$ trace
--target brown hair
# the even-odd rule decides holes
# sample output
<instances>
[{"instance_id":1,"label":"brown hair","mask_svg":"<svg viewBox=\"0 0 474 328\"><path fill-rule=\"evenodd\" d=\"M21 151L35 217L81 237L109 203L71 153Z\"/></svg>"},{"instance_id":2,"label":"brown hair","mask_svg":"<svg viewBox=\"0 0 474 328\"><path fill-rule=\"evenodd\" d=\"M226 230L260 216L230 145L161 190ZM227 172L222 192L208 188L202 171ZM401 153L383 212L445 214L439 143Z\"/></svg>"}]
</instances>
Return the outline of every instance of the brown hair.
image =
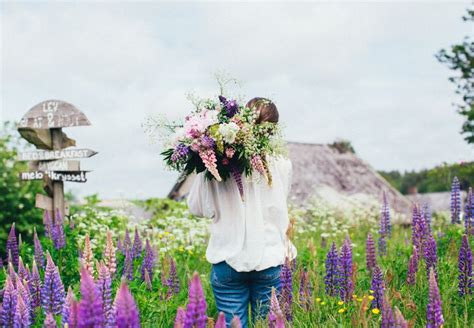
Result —
<instances>
[{"instance_id":1,"label":"brown hair","mask_svg":"<svg viewBox=\"0 0 474 328\"><path fill-rule=\"evenodd\" d=\"M266 98L259 97L255 97L249 101L246 105L247 108L250 108L258 112L259 114L257 118L257 123L268 122L274 123L278 123L279 119L279 113L277 108L275 104L270 100Z\"/></svg>"}]
</instances>

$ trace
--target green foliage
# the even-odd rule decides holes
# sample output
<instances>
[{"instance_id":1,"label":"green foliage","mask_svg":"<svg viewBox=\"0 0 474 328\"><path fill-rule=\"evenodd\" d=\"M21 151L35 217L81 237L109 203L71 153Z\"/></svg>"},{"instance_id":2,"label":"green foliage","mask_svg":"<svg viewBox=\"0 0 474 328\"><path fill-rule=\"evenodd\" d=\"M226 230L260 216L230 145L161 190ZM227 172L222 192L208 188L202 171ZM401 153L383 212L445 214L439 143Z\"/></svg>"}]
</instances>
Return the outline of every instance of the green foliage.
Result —
<instances>
[{"instance_id":1,"label":"green foliage","mask_svg":"<svg viewBox=\"0 0 474 328\"><path fill-rule=\"evenodd\" d=\"M469 186L474 186L474 162L468 162L470 163L448 164L443 164L431 169L426 169L419 171L408 171L402 173L398 171L383 171L379 172L392 186L404 194L409 194L412 188L416 188L419 193L450 191L452 180L456 175L460 181L462 190L467 190Z\"/></svg>"},{"instance_id":2,"label":"green foliage","mask_svg":"<svg viewBox=\"0 0 474 328\"><path fill-rule=\"evenodd\" d=\"M42 219L42 214L40 210L35 207L35 195L42 192L41 182L20 182L18 173L28 171L27 163L16 161L16 155L20 148L19 135L14 129L13 124L7 122L0 126L0 225L4 228L0 230L0 252L4 255L6 240L8 236L9 228L12 222L16 222L16 230L22 234L23 241L32 241L33 226L40 223Z\"/></svg>"},{"instance_id":3,"label":"green foliage","mask_svg":"<svg viewBox=\"0 0 474 328\"><path fill-rule=\"evenodd\" d=\"M445 64L452 70L456 72L455 76L449 78L450 81L456 85L456 93L462 96L462 103L456 105L460 114L465 117L465 121L462 127L462 132L465 136L465 140L470 144L474 143L474 41L471 36L466 36L462 42L451 46L448 50L442 49L436 56L439 61ZM471 24L474 20L474 9L467 9L467 15L463 17L463 20Z\"/></svg>"}]
</instances>

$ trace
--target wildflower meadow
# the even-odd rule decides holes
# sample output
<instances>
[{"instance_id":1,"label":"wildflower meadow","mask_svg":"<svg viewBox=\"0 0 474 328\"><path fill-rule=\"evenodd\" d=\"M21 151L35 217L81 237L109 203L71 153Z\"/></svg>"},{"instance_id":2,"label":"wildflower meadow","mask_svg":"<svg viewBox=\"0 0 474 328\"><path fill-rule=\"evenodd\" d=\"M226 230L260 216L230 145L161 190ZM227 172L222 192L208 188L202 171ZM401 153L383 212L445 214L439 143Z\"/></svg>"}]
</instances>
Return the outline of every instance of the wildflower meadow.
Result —
<instances>
[{"instance_id":1,"label":"wildflower meadow","mask_svg":"<svg viewBox=\"0 0 474 328\"><path fill-rule=\"evenodd\" d=\"M33 244L23 243L13 224L10 228L5 259L0 275L2 286L1 327L225 327L224 316L217 312L209 282L211 265L205 260L208 220L190 215L184 203L163 199L151 199L140 204L154 213L150 220L134 223L123 213L89 204L74 208L71 216L54 221L47 211L44 215L44 233L40 235L35 231ZM425 204L413 204L410 224L402 224L382 194L380 203L349 210L342 210L317 201L290 208L292 222L288 235L298 248L298 257L294 262L286 261L281 270L281 290L273 290L268 318L252 323L256 327L474 327L472 255L474 227L474 195L469 189L467 199L461 199L459 183L455 177L452 185L451 208L444 213L431 213ZM233 318L232 327L241 327L238 318Z\"/></svg>"}]
</instances>

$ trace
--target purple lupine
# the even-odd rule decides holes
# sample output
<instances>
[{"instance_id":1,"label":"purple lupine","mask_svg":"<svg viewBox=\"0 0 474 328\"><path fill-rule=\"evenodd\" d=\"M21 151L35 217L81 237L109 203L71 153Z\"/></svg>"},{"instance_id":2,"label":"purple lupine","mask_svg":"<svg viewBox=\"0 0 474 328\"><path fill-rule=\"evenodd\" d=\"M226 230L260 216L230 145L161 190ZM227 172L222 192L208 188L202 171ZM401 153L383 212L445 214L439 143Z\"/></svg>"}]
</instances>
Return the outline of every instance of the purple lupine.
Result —
<instances>
[{"instance_id":1,"label":"purple lupine","mask_svg":"<svg viewBox=\"0 0 474 328\"><path fill-rule=\"evenodd\" d=\"M130 248L127 248L125 251L125 256L123 272L122 276L131 281L132 279L133 281L133 275L134 271L133 264L133 259L132 257Z\"/></svg>"},{"instance_id":2,"label":"purple lupine","mask_svg":"<svg viewBox=\"0 0 474 328\"><path fill-rule=\"evenodd\" d=\"M7 241L6 248L7 254L11 254L11 260L15 268L16 267L18 266L19 258L19 251L17 237L16 239L15 223L13 223L11 227Z\"/></svg>"},{"instance_id":3,"label":"purple lupine","mask_svg":"<svg viewBox=\"0 0 474 328\"><path fill-rule=\"evenodd\" d=\"M474 234L474 195L472 189L472 187L470 187L467 195L464 214L464 218L465 230L467 235L472 234Z\"/></svg>"},{"instance_id":4,"label":"purple lupine","mask_svg":"<svg viewBox=\"0 0 474 328\"><path fill-rule=\"evenodd\" d=\"M459 250L458 265L459 272L458 279L458 291L460 296L464 296L468 294L472 294L474 286L473 274L472 269L472 253L468 239L467 235L463 235L462 240L460 251Z\"/></svg>"},{"instance_id":5,"label":"purple lupine","mask_svg":"<svg viewBox=\"0 0 474 328\"><path fill-rule=\"evenodd\" d=\"M185 310L181 307L179 307L177 311L177 312L174 324L174 328L184 328L184 325L186 314Z\"/></svg>"},{"instance_id":6,"label":"purple lupine","mask_svg":"<svg viewBox=\"0 0 474 328\"><path fill-rule=\"evenodd\" d=\"M207 317L206 312L207 308L207 304L205 300L200 278L198 273L194 273L190 283L189 290L189 297L184 324L184 328L206 328Z\"/></svg>"},{"instance_id":7,"label":"purple lupine","mask_svg":"<svg viewBox=\"0 0 474 328\"><path fill-rule=\"evenodd\" d=\"M423 253L423 245L428 236L428 233L425 220L418 205L414 205L413 209L412 230L412 236L413 244L417 249L419 253Z\"/></svg>"},{"instance_id":8,"label":"purple lupine","mask_svg":"<svg viewBox=\"0 0 474 328\"><path fill-rule=\"evenodd\" d=\"M144 281L147 288L147 289L151 291L153 288L152 282L148 271L146 269L145 271L145 276Z\"/></svg>"},{"instance_id":9,"label":"purple lupine","mask_svg":"<svg viewBox=\"0 0 474 328\"><path fill-rule=\"evenodd\" d=\"M14 314L14 317L13 328L25 328L30 327L31 323L30 309L28 307L27 303L23 298L23 297L18 296Z\"/></svg>"},{"instance_id":10,"label":"purple lupine","mask_svg":"<svg viewBox=\"0 0 474 328\"><path fill-rule=\"evenodd\" d=\"M299 299L300 304L306 311L310 309L312 304L312 287L308 271L302 270L300 273Z\"/></svg>"},{"instance_id":11,"label":"purple lupine","mask_svg":"<svg viewBox=\"0 0 474 328\"><path fill-rule=\"evenodd\" d=\"M380 233L378 241L378 249L380 256L385 256L387 253L387 239L386 241L387 235L385 234Z\"/></svg>"},{"instance_id":12,"label":"purple lupine","mask_svg":"<svg viewBox=\"0 0 474 328\"><path fill-rule=\"evenodd\" d=\"M377 266L373 269L371 284L371 289L373 292L374 299L372 300L371 307L374 308L381 310L382 308L384 297L384 290L385 288L383 279L383 275L381 269Z\"/></svg>"},{"instance_id":13,"label":"purple lupine","mask_svg":"<svg viewBox=\"0 0 474 328\"><path fill-rule=\"evenodd\" d=\"M451 223L453 224L460 223L461 205L460 187L460 183L457 177L454 177L452 182L451 189L451 200L450 204L451 208Z\"/></svg>"},{"instance_id":14,"label":"purple lupine","mask_svg":"<svg viewBox=\"0 0 474 328\"><path fill-rule=\"evenodd\" d=\"M134 299L128 288L126 283L123 280L120 287L117 292L115 301L116 317L116 328L139 328L140 326L139 312Z\"/></svg>"},{"instance_id":15,"label":"purple lupine","mask_svg":"<svg viewBox=\"0 0 474 328\"><path fill-rule=\"evenodd\" d=\"M429 279L429 298L427 308L427 323L426 328L438 328L443 326L444 320L442 312L442 304L438 286L436 277L435 272L432 267L430 268Z\"/></svg>"},{"instance_id":16,"label":"purple lupine","mask_svg":"<svg viewBox=\"0 0 474 328\"><path fill-rule=\"evenodd\" d=\"M124 248L123 250L122 242L120 238L118 238L117 243L117 253L120 252L124 253Z\"/></svg>"},{"instance_id":17,"label":"purple lupine","mask_svg":"<svg viewBox=\"0 0 474 328\"><path fill-rule=\"evenodd\" d=\"M236 101L237 100L229 100L224 97L225 96L220 95L219 98L220 101L225 108L226 110L226 116L230 118L234 116L238 111L238 105Z\"/></svg>"},{"instance_id":18,"label":"purple lupine","mask_svg":"<svg viewBox=\"0 0 474 328\"><path fill-rule=\"evenodd\" d=\"M61 315L61 322L64 327L67 323L69 326L69 321L71 310L72 303L76 300L75 299L73 291L71 287L69 287L68 290L63 307Z\"/></svg>"},{"instance_id":19,"label":"purple lupine","mask_svg":"<svg viewBox=\"0 0 474 328\"><path fill-rule=\"evenodd\" d=\"M125 255L127 249L131 250L132 246L132 244L128 228L127 228L125 232L125 234L122 246L123 254Z\"/></svg>"},{"instance_id":20,"label":"purple lupine","mask_svg":"<svg viewBox=\"0 0 474 328\"><path fill-rule=\"evenodd\" d=\"M235 182L236 182L241 198L243 199L244 195L243 185L242 178L242 172L240 172L236 165L232 164L230 166L230 170Z\"/></svg>"},{"instance_id":21,"label":"purple lupine","mask_svg":"<svg viewBox=\"0 0 474 328\"><path fill-rule=\"evenodd\" d=\"M430 268L433 268L436 278L438 277L437 272L437 245L435 240L433 236L431 234L426 241L425 240L423 254L426 265L427 273L427 277L429 277Z\"/></svg>"},{"instance_id":22,"label":"purple lupine","mask_svg":"<svg viewBox=\"0 0 474 328\"><path fill-rule=\"evenodd\" d=\"M375 244L371 233L368 233L368 235L366 243L366 266L368 271L371 272L376 265L377 264L376 259L376 255Z\"/></svg>"},{"instance_id":23,"label":"purple lupine","mask_svg":"<svg viewBox=\"0 0 474 328\"><path fill-rule=\"evenodd\" d=\"M190 153L190 149L189 147L185 145L180 143L175 148L172 155L171 156L171 161L176 162L181 159L186 158L186 156Z\"/></svg>"},{"instance_id":24,"label":"purple lupine","mask_svg":"<svg viewBox=\"0 0 474 328\"><path fill-rule=\"evenodd\" d=\"M218 316L218 318L214 326L214 328L227 328L224 312L220 312Z\"/></svg>"},{"instance_id":25,"label":"purple lupine","mask_svg":"<svg viewBox=\"0 0 474 328\"><path fill-rule=\"evenodd\" d=\"M113 305L112 302L112 281L111 276L109 270L105 264L101 263L98 269L98 279L96 285L98 293L101 297L104 316L105 318L104 327L113 327L115 322Z\"/></svg>"},{"instance_id":26,"label":"purple lupine","mask_svg":"<svg viewBox=\"0 0 474 328\"><path fill-rule=\"evenodd\" d=\"M325 286L325 290L328 295L333 297L338 294L339 284L339 264L338 266L339 258L338 251L334 242L333 242L327 255L325 263L326 273L324 278Z\"/></svg>"},{"instance_id":27,"label":"purple lupine","mask_svg":"<svg viewBox=\"0 0 474 328\"><path fill-rule=\"evenodd\" d=\"M78 324L79 320L78 321L79 309L79 303L77 300L73 299L71 302L70 310L69 312L69 316L68 320L69 328L78 328Z\"/></svg>"},{"instance_id":28,"label":"purple lupine","mask_svg":"<svg viewBox=\"0 0 474 328\"><path fill-rule=\"evenodd\" d=\"M58 269L54 263L49 253L47 253L47 261L44 278L44 282L41 291L41 301L43 308L46 313L51 312L56 315L58 315L61 313L65 295L64 287L59 273Z\"/></svg>"},{"instance_id":29,"label":"purple lupine","mask_svg":"<svg viewBox=\"0 0 474 328\"><path fill-rule=\"evenodd\" d=\"M353 265L352 252L351 241L348 236L347 236L341 248L339 260L339 294L341 299L345 301L349 301L352 296L354 287L352 279L353 273Z\"/></svg>"},{"instance_id":30,"label":"purple lupine","mask_svg":"<svg viewBox=\"0 0 474 328\"><path fill-rule=\"evenodd\" d=\"M381 211L381 217L380 221L381 227L380 227L382 232L382 230L385 232L386 236L390 238L392 234L392 228L391 221L390 210L387 198L385 191L383 194L383 203Z\"/></svg>"},{"instance_id":31,"label":"purple lupine","mask_svg":"<svg viewBox=\"0 0 474 328\"><path fill-rule=\"evenodd\" d=\"M281 285L280 298L280 304L282 308L284 314L287 321L290 322L292 321L292 305L293 297L292 299L293 291L293 282L291 269L290 262L287 257L285 261L281 267L280 276Z\"/></svg>"},{"instance_id":32,"label":"purple lupine","mask_svg":"<svg viewBox=\"0 0 474 328\"><path fill-rule=\"evenodd\" d=\"M25 266L24 265L23 261L21 257L19 257L18 270L18 275L21 280L29 280L29 274Z\"/></svg>"},{"instance_id":33,"label":"purple lupine","mask_svg":"<svg viewBox=\"0 0 474 328\"><path fill-rule=\"evenodd\" d=\"M168 297L171 297L172 294L176 294L175 295L179 294L180 290L180 283L177 272L176 265L176 264L173 258L170 258L170 265L169 276L167 280L166 279L166 284L168 287Z\"/></svg>"},{"instance_id":34,"label":"purple lupine","mask_svg":"<svg viewBox=\"0 0 474 328\"><path fill-rule=\"evenodd\" d=\"M87 269L83 267L81 270L81 284L80 288L81 294L81 300L78 306L78 328L99 327L104 327L104 313L102 303L102 298L98 291L94 282L94 280Z\"/></svg>"},{"instance_id":35,"label":"purple lupine","mask_svg":"<svg viewBox=\"0 0 474 328\"><path fill-rule=\"evenodd\" d=\"M64 225L63 218L59 209L56 209L56 213L52 227L52 238L53 244L56 249L60 249L65 247L66 243L64 231Z\"/></svg>"},{"instance_id":36,"label":"purple lupine","mask_svg":"<svg viewBox=\"0 0 474 328\"><path fill-rule=\"evenodd\" d=\"M2 327L12 327L14 320L14 313L17 305L18 293L15 287L11 276L7 275L5 283L5 286L3 294L3 298L2 309L0 318Z\"/></svg>"},{"instance_id":37,"label":"purple lupine","mask_svg":"<svg viewBox=\"0 0 474 328\"><path fill-rule=\"evenodd\" d=\"M35 227L34 230L34 257L36 261L37 265L39 265L39 267L43 268L44 266L45 261L44 260L44 254L42 246L37 234L36 229Z\"/></svg>"},{"instance_id":38,"label":"purple lupine","mask_svg":"<svg viewBox=\"0 0 474 328\"><path fill-rule=\"evenodd\" d=\"M272 291L270 301L270 307L268 315L268 318L269 328L277 328L284 317L284 316L277 298L275 288L272 288Z\"/></svg>"},{"instance_id":39,"label":"purple lupine","mask_svg":"<svg viewBox=\"0 0 474 328\"><path fill-rule=\"evenodd\" d=\"M145 252L144 257L142 263L141 272L142 280L145 280L145 273L148 272L150 280L152 281L153 280L153 276L155 263L155 256L152 248L150 244L149 239L146 240Z\"/></svg>"},{"instance_id":40,"label":"purple lupine","mask_svg":"<svg viewBox=\"0 0 474 328\"><path fill-rule=\"evenodd\" d=\"M213 138L206 135L203 135L200 141L202 146L206 148L211 149L215 147L215 140Z\"/></svg>"},{"instance_id":41,"label":"purple lupine","mask_svg":"<svg viewBox=\"0 0 474 328\"><path fill-rule=\"evenodd\" d=\"M46 315L45 320L43 326L43 328L57 328L57 323L52 313L48 312Z\"/></svg>"},{"instance_id":42,"label":"purple lupine","mask_svg":"<svg viewBox=\"0 0 474 328\"><path fill-rule=\"evenodd\" d=\"M422 208L422 212L423 216L426 226L427 232L431 232L431 226L432 222L431 211L428 203L425 203Z\"/></svg>"},{"instance_id":43,"label":"purple lupine","mask_svg":"<svg viewBox=\"0 0 474 328\"><path fill-rule=\"evenodd\" d=\"M51 238L52 232L52 219L49 211L47 210L45 210L43 216L43 222L45 230L45 236L49 238Z\"/></svg>"},{"instance_id":44,"label":"purple lupine","mask_svg":"<svg viewBox=\"0 0 474 328\"><path fill-rule=\"evenodd\" d=\"M18 291L17 305L18 307L18 302L20 298L21 298L27 311L28 311L28 319L30 322L34 315L34 312L31 306L31 298L29 289L26 280L22 281L21 281L17 275L17 293Z\"/></svg>"},{"instance_id":45,"label":"purple lupine","mask_svg":"<svg viewBox=\"0 0 474 328\"><path fill-rule=\"evenodd\" d=\"M142 247L143 247L139 232L137 227L135 227L134 238L132 249L132 258L139 258L141 255L142 251Z\"/></svg>"},{"instance_id":46,"label":"purple lupine","mask_svg":"<svg viewBox=\"0 0 474 328\"><path fill-rule=\"evenodd\" d=\"M416 275L418 271L419 256L416 247L413 247L413 252L411 256L409 261L409 265L407 275L407 284L410 285L415 285L416 283Z\"/></svg>"},{"instance_id":47,"label":"purple lupine","mask_svg":"<svg viewBox=\"0 0 474 328\"><path fill-rule=\"evenodd\" d=\"M35 259L33 262L31 276L28 282L31 298L31 306L34 310L35 309L41 305L41 292L42 284L40 275L37 266Z\"/></svg>"},{"instance_id":48,"label":"purple lupine","mask_svg":"<svg viewBox=\"0 0 474 328\"><path fill-rule=\"evenodd\" d=\"M396 327L395 324L395 320L392 308L389 301L387 297L385 295L382 305L381 314L382 320L381 324L381 328L389 328Z\"/></svg>"}]
</instances>

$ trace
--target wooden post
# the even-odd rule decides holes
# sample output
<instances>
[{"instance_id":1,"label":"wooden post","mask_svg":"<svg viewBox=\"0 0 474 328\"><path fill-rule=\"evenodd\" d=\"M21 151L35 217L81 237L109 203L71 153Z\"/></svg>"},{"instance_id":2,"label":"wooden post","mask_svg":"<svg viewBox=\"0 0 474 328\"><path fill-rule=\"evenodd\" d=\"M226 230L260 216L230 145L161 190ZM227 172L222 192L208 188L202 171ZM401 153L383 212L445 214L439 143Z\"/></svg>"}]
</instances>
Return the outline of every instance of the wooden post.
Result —
<instances>
[{"instance_id":1,"label":"wooden post","mask_svg":"<svg viewBox=\"0 0 474 328\"><path fill-rule=\"evenodd\" d=\"M64 218L65 211L64 198L64 181L53 181L53 216L56 221L56 215L57 215L56 211L59 210L61 216ZM63 145L62 144L62 128L51 128L51 135L53 150L61 150Z\"/></svg>"}]
</instances>

